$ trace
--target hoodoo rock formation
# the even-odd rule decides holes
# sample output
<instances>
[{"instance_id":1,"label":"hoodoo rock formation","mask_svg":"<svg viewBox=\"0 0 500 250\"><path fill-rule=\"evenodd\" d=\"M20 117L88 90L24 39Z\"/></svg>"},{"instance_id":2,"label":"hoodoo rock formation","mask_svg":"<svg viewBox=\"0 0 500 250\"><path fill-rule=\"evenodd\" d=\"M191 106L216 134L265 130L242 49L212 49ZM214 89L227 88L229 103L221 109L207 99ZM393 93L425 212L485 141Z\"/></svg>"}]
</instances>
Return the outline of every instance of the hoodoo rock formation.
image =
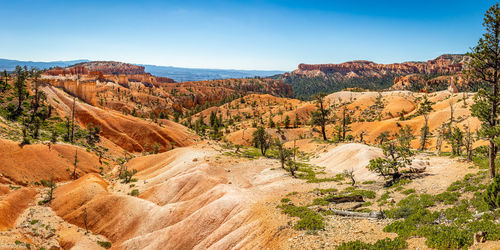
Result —
<instances>
[{"instance_id":1,"label":"hoodoo rock formation","mask_svg":"<svg viewBox=\"0 0 500 250\"><path fill-rule=\"evenodd\" d=\"M120 62L87 62L64 68L55 68L42 73L42 80L50 85L61 88L67 92L93 106L112 109L125 114L132 114L139 117L152 117L150 116L163 117L167 115L171 115L175 112L182 113L189 109L208 104L212 105L221 102L225 102L252 93L262 93L285 97L293 97L293 91L291 85L285 84L283 80L266 78L231 79L203 81L196 81L177 83L166 77L156 77L144 71L144 67Z\"/></svg>"}]
</instances>

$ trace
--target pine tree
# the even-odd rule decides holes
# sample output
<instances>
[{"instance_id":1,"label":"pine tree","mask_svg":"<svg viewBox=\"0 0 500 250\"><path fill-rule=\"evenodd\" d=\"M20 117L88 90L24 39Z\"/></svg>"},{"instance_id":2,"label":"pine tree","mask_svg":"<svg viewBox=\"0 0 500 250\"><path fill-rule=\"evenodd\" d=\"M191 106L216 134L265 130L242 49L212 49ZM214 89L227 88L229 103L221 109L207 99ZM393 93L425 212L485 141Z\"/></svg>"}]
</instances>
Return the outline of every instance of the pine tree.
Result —
<instances>
[{"instance_id":1,"label":"pine tree","mask_svg":"<svg viewBox=\"0 0 500 250\"><path fill-rule=\"evenodd\" d=\"M18 115L22 110L22 104L25 98L26 94L26 86L25 82L27 77L27 71L25 67L24 70L21 66L16 66L15 71L16 79L14 83L14 85L16 92L18 100L18 104L17 111Z\"/></svg>"},{"instance_id":2,"label":"pine tree","mask_svg":"<svg viewBox=\"0 0 500 250\"><path fill-rule=\"evenodd\" d=\"M419 106L419 110L416 112L420 115L424 115L424 125L421 130L421 144L420 149L422 152L425 148L428 141L429 131L428 120L429 122L429 113L433 110L432 106L434 103L429 100L428 101L427 95L424 95L424 97L422 101Z\"/></svg>"},{"instance_id":3,"label":"pine tree","mask_svg":"<svg viewBox=\"0 0 500 250\"><path fill-rule=\"evenodd\" d=\"M379 91L378 94L376 98L375 103L374 105L377 112L377 119L379 122L382 118L382 112L385 106L384 102L383 101L383 97L381 93Z\"/></svg>"},{"instance_id":4,"label":"pine tree","mask_svg":"<svg viewBox=\"0 0 500 250\"><path fill-rule=\"evenodd\" d=\"M286 116L283 123L284 123L284 126L287 130L290 126L290 119L288 115L286 115Z\"/></svg>"},{"instance_id":5,"label":"pine tree","mask_svg":"<svg viewBox=\"0 0 500 250\"><path fill-rule=\"evenodd\" d=\"M345 141L346 139L346 133L351 130L349 126L352 122L346 106L344 104L344 107L342 111L342 117L341 121L342 127L341 125L342 131L342 141Z\"/></svg>"},{"instance_id":6,"label":"pine tree","mask_svg":"<svg viewBox=\"0 0 500 250\"><path fill-rule=\"evenodd\" d=\"M266 156L266 152L270 145L270 135L265 131L264 127L260 126L259 126L255 132L253 134L253 143L256 148L259 148L263 156Z\"/></svg>"},{"instance_id":7,"label":"pine tree","mask_svg":"<svg viewBox=\"0 0 500 250\"><path fill-rule=\"evenodd\" d=\"M322 93L320 93L315 96L317 110L313 111L311 114L311 120L313 125L318 125L321 127L321 131L323 139L323 140L327 141L326 130L326 126L329 120L329 116L331 111L327 106L326 108L326 104L324 100L326 94Z\"/></svg>"},{"instance_id":8,"label":"pine tree","mask_svg":"<svg viewBox=\"0 0 500 250\"><path fill-rule=\"evenodd\" d=\"M424 114L424 125L421 129L421 142L420 151L423 151L426 147L427 142L428 144L429 127L428 124L429 116L428 114Z\"/></svg>"},{"instance_id":9,"label":"pine tree","mask_svg":"<svg viewBox=\"0 0 500 250\"><path fill-rule=\"evenodd\" d=\"M276 138L275 140L275 144L278 149L280 163L282 168L285 169L285 162L286 164L289 160L291 156L292 152L290 149L285 148L283 144L280 139Z\"/></svg>"},{"instance_id":10,"label":"pine tree","mask_svg":"<svg viewBox=\"0 0 500 250\"><path fill-rule=\"evenodd\" d=\"M77 151L75 148L74 164L73 162L74 167L73 171L72 176L73 179L77 179L77 174L76 172L78 160Z\"/></svg>"},{"instance_id":11,"label":"pine tree","mask_svg":"<svg viewBox=\"0 0 500 250\"><path fill-rule=\"evenodd\" d=\"M489 171L491 179L497 175L495 163L498 148L500 129L499 113L500 99L499 89L500 73L500 8L498 3L488 9L485 15L483 25L486 31L471 52L467 54L471 59L465 71L466 75L471 79L486 86L478 91L474 98L475 102L471 107L472 115L478 118L482 123L480 131L480 135L489 141Z\"/></svg>"}]
</instances>

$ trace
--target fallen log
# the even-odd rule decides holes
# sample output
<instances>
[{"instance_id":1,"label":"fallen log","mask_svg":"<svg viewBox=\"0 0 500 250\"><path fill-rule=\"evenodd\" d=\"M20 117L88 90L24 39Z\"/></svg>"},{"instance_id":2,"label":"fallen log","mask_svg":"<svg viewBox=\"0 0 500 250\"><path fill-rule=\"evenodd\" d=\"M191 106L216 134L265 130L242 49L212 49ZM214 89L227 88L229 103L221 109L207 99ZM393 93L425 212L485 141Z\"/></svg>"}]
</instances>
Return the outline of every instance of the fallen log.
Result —
<instances>
[{"instance_id":1,"label":"fallen log","mask_svg":"<svg viewBox=\"0 0 500 250\"><path fill-rule=\"evenodd\" d=\"M352 207L347 209L347 211L354 211L359 208L363 206L363 203L359 203L361 204L356 204L356 205Z\"/></svg>"},{"instance_id":2,"label":"fallen log","mask_svg":"<svg viewBox=\"0 0 500 250\"><path fill-rule=\"evenodd\" d=\"M334 203L338 203L353 202L364 202L363 197L360 195L354 195L352 196L339 196L329 197L325 199L326 201Z\"/></svg>"},{"instance_id":3,"label":"fallen log","mask_svg":"<svg viewBox=\"0 0 500 250\"><path fill-rule=\"evenodd\" d=\"M378 219L382 219L385 217L383 213L381 212L374 212L376 211L368 212L356 212L341 210L330 208L329 210L334 214L336 215L354 217L371 218Z\"/></svg>"}]
</instances>

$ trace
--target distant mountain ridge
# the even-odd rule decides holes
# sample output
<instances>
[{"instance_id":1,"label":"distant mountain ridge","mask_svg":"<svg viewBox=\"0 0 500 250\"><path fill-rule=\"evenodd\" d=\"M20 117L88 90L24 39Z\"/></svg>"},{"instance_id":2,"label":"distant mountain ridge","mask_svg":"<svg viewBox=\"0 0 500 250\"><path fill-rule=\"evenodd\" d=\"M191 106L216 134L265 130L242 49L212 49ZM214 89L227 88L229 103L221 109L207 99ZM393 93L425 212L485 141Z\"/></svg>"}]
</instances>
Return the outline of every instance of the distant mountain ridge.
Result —
<instances>
[{"instance_id":1,"label":"distant mountain ridge","mask_svg":"<svg viewBox=\"0 0 500 250\"><path fill-rule=\"evenodd\" d=\"M5 59L0 59L0 71L4 71L2 70L13 71L17 65L21 66L34 67L41 69L47 69L55 67L67 67L76 64L84 62L89 62L89 60L85 59L74 60L66 61L57 61L47 62L25 61L15 60Z\"/></svg>"},{"instance_id":2,"label":"distant mountain ridge","mask_svg":"<svg viewBox=\"0 0 500 250\"><path fill-rule=\"evenodd\" d=\"M223 69L214 69L192 68L185 68L169 66L161 66L142 64L136 64L145 67L145 71L157 76L162 76L172 78L178 82L189 81L197 81L219 79L241 78L256 77L266 77L284 73L286 71L265 70L245 70Z\"/></svg>"},{"instance_id":3,"label":"distant mountain ridge","mask_svg":"<svg viewBox=\"0 0 500 250\"><path fill-rule=\"evenodd\" d=\"M264 70L244 70L222 69L185 68L169 66L162 66L143 64L135 64L133 65L143 66L146 72L150 73L155 76L171 78L178 82L189 81L196 81L220 79L240 78L259 77L265 77L285 73L284 71ZM23 61L4 59L0 59L0 70L13 71L17 65L31 67L36 67L42 69L47 69L55 67L60 67L64 68L76 64L90 62L90 60L83 59L81 60L44 62Z\"/></svg>"}]
</instances>

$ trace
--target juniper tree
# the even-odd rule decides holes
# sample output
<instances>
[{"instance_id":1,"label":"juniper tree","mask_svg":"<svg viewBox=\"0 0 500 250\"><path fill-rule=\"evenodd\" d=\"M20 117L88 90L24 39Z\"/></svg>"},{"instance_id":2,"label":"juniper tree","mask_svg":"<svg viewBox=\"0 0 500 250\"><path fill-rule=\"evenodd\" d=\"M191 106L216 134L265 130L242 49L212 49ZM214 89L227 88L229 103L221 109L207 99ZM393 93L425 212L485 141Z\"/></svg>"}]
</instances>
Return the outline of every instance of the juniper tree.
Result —
<instances>
[{"instance_id":1,"label":"juniper tree","mask_svg":"<svg viewBox=\"0 0 500 250\"><path fill-rule=\"evenodd\" d=\"M477 92L474 98L475 103L471 107L472 115L478 118L482 122L479 134L489 142L489 171L491 179L497 175L496 170L495 161L499 143L500 128L499 114L500 98L499 90L500 72L500 9L498 2L488 10L485 15L483 25L486 31L479 40L476 46L472 48L472 51L467 54L471 59L467 66L465 72L470 79L485 86Z\"/></svg>"},{"instance_id":2,"label":"juniper tree","mask_svg":"<svg viewBox=\"0 0 500 250\"><path fill-rule=\"evenodd\" d=\"M398 182L402 175L401 169L411 165L411 158L414 154L410 147L410 143L413 138L410 126L402 127L398 133L394 135L395 139L384 143L382 145L384 157L382 157L370 160L369 165L366 167L371 171L376 172L388 180L385 186L390 186Z\"/></svg>"},{"instance_id":3,"label":"juniper tree","mask_svg":"<svg viewBox=\"0 0 500 250\"><path fill-rule=\"evenodd\" d=\"M379 145L383 145L383 143L384 143L388 140L390 136L389 131L385 131L381 133L380 133L378 137L377 136L376 140L379 141Z\"/></svg>"},{"instance_id":4,"label":"juniper tree","mask_svg":"<svg viewBox=\"0 0 500 250\"><path fill-rule=\"evenodd\" d=\"M351 186L354 186L356 182L354 173L354 169L350 169L350 170L345 169L343 172L343 175L348 178L350 178L352 182L351 181Z\"/></svg>"}]
</instances>

